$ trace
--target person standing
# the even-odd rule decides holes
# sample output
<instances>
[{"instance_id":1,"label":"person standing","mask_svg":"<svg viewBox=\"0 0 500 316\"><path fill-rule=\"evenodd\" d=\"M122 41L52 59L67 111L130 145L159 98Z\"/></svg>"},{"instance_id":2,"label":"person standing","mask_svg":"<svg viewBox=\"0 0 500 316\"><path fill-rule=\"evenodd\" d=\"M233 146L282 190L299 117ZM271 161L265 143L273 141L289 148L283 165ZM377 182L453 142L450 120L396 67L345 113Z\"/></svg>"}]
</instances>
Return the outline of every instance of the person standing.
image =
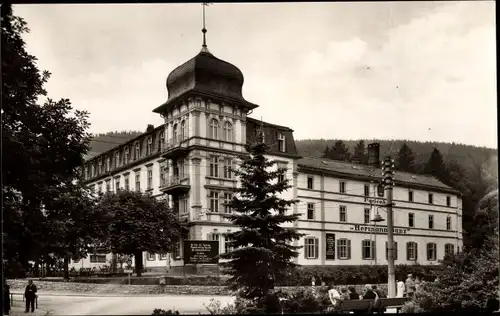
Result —
<instances>
[{"instance_id":1,"label":"person standing","mask_svg":"<svg viewBox=\"0 0 500 316\"><path fill-rule=\"evenodd\" d=\"M26 302L26 306L25 313L29 312L31 306L31 311L33 314L35 307L35 302L37 290L36 286L31 279L29 282L27 286L26 287L24 295L25 297Z\"/></svg>"},{"instance_id":2,"label":"person standing","mask_svg":"<svg viewBox=\"0 0 500 316\"><path fill-rule=\"evenodd\" d=\"M412 274L408 274L408 276L405 282L405 285L407 296L412 296L414 291L415 285Z\"/></svg>"},{"instance_id":3,"label":"person standing","mask_svg":"<svg viewBox=\"0 0 500 316\"><path fill-rule=\"evenodd\" d=\"M397 283L397 291L396 296L397 298L401 298L404 297L405 289L405 283L401 280L400 279Z\"/></svg>"},{"instance_id":4,"label":"person standing","mask_svg":"<svg viewBox=\"0 0 500 316\"><path fill-rule=\"evenodd\" d=\"M5 279L4 279L3 298L3 309L4 315L9 315L11 305L10 296L10 288Z\"/></svg>"}]
</instances>

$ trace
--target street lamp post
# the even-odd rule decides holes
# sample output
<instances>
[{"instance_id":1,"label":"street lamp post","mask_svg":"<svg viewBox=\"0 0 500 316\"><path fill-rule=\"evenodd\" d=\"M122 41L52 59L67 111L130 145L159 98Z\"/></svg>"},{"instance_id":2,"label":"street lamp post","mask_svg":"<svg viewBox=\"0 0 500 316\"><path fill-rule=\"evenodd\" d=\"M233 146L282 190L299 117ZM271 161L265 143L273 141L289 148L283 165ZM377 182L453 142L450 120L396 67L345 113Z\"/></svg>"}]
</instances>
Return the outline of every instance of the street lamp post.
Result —
<instances>
[{"instance_id":1,"label":"street lamp post","mask_svg":"<svg viewBox=\"0 0 500 316\"><path fill-rule=\"evenodd\" d=\"M393 172L394 164L393 166L394 160L389 156L387 156L382 163L383 167L383 178L384 188L387 194L387 215L388 247L388 298L394 298L396 293L395 267L394 264L394 243L393 232L394 228L393 221L393 212L392 208L393 204L392 200L393 196L393 180L394 170Z\"/></svg>"}]
</instances>

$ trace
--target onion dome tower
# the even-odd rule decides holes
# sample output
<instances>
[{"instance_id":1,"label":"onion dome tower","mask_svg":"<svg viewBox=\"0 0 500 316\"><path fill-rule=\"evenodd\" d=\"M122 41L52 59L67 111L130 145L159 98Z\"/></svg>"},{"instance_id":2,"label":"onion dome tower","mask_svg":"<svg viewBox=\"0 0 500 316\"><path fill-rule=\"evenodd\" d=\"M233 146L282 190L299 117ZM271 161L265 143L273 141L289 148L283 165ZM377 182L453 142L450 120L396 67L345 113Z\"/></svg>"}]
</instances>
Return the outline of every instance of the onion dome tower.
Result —
<instances>
[{"instance_id":1,"label":"onion dome tower","mask_svg":"<svg viewBox=\"0 0 500 316\"><path fill-rule=\"evenodd\" d=\"M192 96L197 96L219 101L231 103L242 107L251 110L259 106L245 100L242 94L242 89L244 81L244 77L241 71L235 66L230 63L220 59L211 54L208 49L206 43L206 35L204 7L203 5L203 42L201 51L194 57L176 68L169 74L166 83L168 94L168 100L163 104L152 111L160 114L170 107Z\"/></svg>"}]
</instances>

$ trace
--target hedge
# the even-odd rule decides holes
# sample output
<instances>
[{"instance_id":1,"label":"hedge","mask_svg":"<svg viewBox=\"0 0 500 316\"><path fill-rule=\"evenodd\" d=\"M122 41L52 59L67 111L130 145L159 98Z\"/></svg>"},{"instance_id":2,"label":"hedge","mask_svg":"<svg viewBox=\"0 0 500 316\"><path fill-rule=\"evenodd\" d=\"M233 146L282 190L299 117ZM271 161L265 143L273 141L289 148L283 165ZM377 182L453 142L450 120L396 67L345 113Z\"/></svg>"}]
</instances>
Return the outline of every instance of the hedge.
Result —
<instances>
[{"instance_id":1,"label":"hedge","mask_svg":"<svg viewBox=\"0 0 500 316\"><path fill-rule=\"evenodd\" d=\"M318 286L323 281L329 284L341 285L358 284L382 284L387 282L388 269L386 265L359 265L357 266L302 266L293 271L287 279L277 284L283 286L304 286L311 285L311 279L314 277ZM432 281L436 278L436 271L441 267L438 265L398 265L395 267L396 273L396 279L402 280L406 279L407 274L411 273L423 280Z\"/></svg>"}]
</instances>

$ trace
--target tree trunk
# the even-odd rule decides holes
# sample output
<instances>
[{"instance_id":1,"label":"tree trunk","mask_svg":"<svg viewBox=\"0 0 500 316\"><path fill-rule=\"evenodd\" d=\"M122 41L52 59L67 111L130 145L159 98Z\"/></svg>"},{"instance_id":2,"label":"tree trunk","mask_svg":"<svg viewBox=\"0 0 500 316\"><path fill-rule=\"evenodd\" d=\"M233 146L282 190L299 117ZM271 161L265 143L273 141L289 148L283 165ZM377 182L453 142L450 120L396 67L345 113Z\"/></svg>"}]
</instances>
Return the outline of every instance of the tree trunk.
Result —
<instances>
[{"instance_id":1,"label":"tree trunk","mask_svg":"<svg viewBox=\"0 0 500 316\"><path fill-rule=\"evenodd\" d=\"M65 280L69 280L69 258L70 257L66 256L64 258L64 265L63 267L64 271L63 276Z\"/></svg>"},{"instance_id":2,"label":"tree trunk","mask_svg":"<svg viewBox=\"0 0 500 316\"><path fill-rule=\"evenodd\" d=\"M111 273L116 273L117 271L116 272L117 264L117 255L116 253L112 253L111 266Z\"/></svg>"},{"instance_id":3,"label":"tree trunk","mask_svg":"<svg viewBox=\"0 0 500 316\"><path fill-rule=\"evenodd\" d=\"M137 251L134 255L135 264L136 274L139 278L141 276L143 268L142 255L142 251Z\"/></svg>"}]
</instances>

